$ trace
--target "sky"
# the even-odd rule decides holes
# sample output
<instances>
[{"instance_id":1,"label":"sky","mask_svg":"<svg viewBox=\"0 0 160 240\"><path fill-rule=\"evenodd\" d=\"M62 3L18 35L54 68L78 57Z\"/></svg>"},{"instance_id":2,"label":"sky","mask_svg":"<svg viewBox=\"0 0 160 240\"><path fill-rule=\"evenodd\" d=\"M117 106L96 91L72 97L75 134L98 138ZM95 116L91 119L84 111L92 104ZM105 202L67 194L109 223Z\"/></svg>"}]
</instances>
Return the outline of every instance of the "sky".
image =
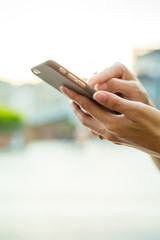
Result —
<instances>
[{"instance_id":1,"label":"sky","mask_svg":"<svg viewBox=\"0 0 160 240\"><path fill-rule=\"evenodd\" d=\"M91 77L94 72L100 71L117 61L121 62L130 67L132 63L132 51L136 48L160 48L160 33L159 29L160 17L160 0L93 0L58 0L47 0L43 1L39 0L0 0L0 79L1 79L17 84L28 82L36 83L37 77L32 74L30 70L33 66L37 65L49 59L53 59L80 77Z\"/></svg>"}]
</instances>

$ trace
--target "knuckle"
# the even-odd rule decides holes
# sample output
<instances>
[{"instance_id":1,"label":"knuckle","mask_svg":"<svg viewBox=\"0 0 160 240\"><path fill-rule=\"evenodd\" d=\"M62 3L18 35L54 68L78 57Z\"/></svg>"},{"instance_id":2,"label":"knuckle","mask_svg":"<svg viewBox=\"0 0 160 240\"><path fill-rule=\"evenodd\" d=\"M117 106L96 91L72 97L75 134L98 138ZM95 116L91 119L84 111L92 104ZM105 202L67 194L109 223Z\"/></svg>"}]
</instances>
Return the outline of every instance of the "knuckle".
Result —
<instances>
[{"instance_id":1,"label":"knuckle","mask_svg":"<svg viewBox=\"0 0 160 240\"><path fill-rule=\"evenodd\" d=\"M111 79L107 82L107 90L111 90L109 89L113 88L113 83L114 85L113 81L114 82L113 78Z\"/></svg>"},{"instance_id":2,"label":"knuckle","mask_svg":"<svg viewBox=\"0 0 160 240\"><path fill-rule=\"evenodd\" d=\"M107 84L107 86L111 89L115 89L117 85L117 79L115 78L113 78L109 80Z\"/></svg>"},{"instance_id":3,"label":"knuckle","mask_svg":"<svg viewBox=\"0 0 160 240\"><path fill-rule=\"evenodd\" d=\"M109 134L107 138L107 140L115 144L118 143L116 137L112 136L114 135Z\"/></svg>"},{"instance_id":4,"label":"knuckle","mask_svg":"<svg viewBox=\"0 0 160 240\"><path fill-rule=\"evenodd\" d=\"M140 83L136 83L137 91L138 95L141 96L141 95L146 96L147 94L147 93L145 89Z\"/></svg>"},{"instance_id":5,"label":"knuckle","mask_svg":"<svg viewBox=\"0 0 160 240\"><path fill-rule=\"evenodd\" d=\"M140 102L137 102L134 109L134 115L136 115L137 116L138 114L140 117L143 113L144 104Z\"/></svg>"},{"instance_id":6,"label":"knuckle","mask_svg":"<svg viewBox=\"0 0 160 240\"><path fill-rule=\"evenodd\" d=\"M133 108L134 114L134 116L139 114L140 112L141 107L142 103L138 102L135 102L134 109Z\"/></svg>"},{"instance_id":7,"label":"knuckle","mask_svg":"<svg viewBox=\"0 0 160 240\"><path fill-rule=\"evenodd\" d=\"M88 110L89 108L89 103L87 99L86 101L81 103L81 107L85 110Z\"/></svg>"},{"instance_id":8,"label":"knuckle","mask_svg":"<svg viewBox=\"0 0 160 240\"><path fill-rule=\"evenodd\" d=\"M113 140L113 138L110 134L107 138L108 141L112 142Z\"/></svg>"},{"instance_id":9,"label":"knuckle","mask_svg":"<svg viewBox=\"0 0 160 240\"><path fill-rule=\"evenodd\" d=\"M109 68L105 68L101 73L100 75L99 73L99 77L104 77L105 75L105 79L110 79L110 72L109 74L110 70Z\"/></svg>"},{"instance_id":10,"label":"knuckle","mask_svg":"<svg viewBox=\"0 0 160 240\"><path fill-rule=\"evenodd\" d=\"M103 135L101 136L105 135L106 130L104 129L100 129L98 132L98 134Z\"/></svg>"},{"instance_id":11,"label":"knuckle","mask_svg":"<svg viewBox=\"0 0 160 240\"><path fill-rule=\"evenodd\" d=\"M85 111L87 107L87 104L83 102L82 104L81 102L81 106Z\"/></svg>"},{"instance_id":12,"label":"knuckle","mask_svg":"<svg viewBox=\"0 0 160 240\"><path fill-rule=\"evenodd\" d=\"M145 113L144 108L145 104L140 102L134 102L134 108L129 111L132 111L133 119L134 124L135 122L139 122L140 123L144 121Z\"/></svg>"},{"instance_id":13,"label":"knuckle","mask_svg":"<svg viewBox=\"0 0 160 240\"><path fill-rule=\"evenodd\" d=\"M78 94L79 95L76 94L74 98L75 99L72 98L75 102L84 109L86 109L90 106L89 105L90 100L86 97L82 95Z\"/></svg>"},{"instance_id":14,"label":"knuckle","mask_svg":"<svg viewBox=\"0 0 160 240\"><path fill-rule=\"evenodd\" d=\"M118 61L113 64L113 65L117 67L119 67L125 69L126 69L125 65L120 62L119 63Z\"/></svg>"},{"instance_id":15,"label":"knuckle","mask_svg":"<svg viewBox=\"0 0 160 240\"><path fill-rule=\"evenodd\" d=\"M137 88L138 90L140 86L139 82L138 82L134 80L131 81L133 87Z\"/></svg>"},{"instance_id":16,"label":"knuckle","mask_svg":"<svg viewBox=\"0 0 160 240\"><path fill-rule=\"evenodd\" d=\"M135 90L133 91L139 94L141 91L141 87L139 83L135 81L133 81L131 82L132 86L132 90Z\"/></svg>"},{"instance_id":17,"label":"knuckle","mask_svg":"<svg viewBox=\"0 0 160 240\"><path fill-rule=\"evenodd\" d=\"M118 134L118 136L121 132L119 125L120 124L112 123L108 126L108 131L111 133Z\"/></svg>"},{"instance_id":18,"label":"knuckle","mask_svg":"<svg viewBox=\"0 0 160 240\"><path fill-rule=\"evenodd\" d=\"M143 94L144 96L144 94L141 88L140 84L135 81L131 81L133 82L130 82L130 87L132 88L131 95L132 98L138 100L140 99Z\"/></svg>"}]
</instances>

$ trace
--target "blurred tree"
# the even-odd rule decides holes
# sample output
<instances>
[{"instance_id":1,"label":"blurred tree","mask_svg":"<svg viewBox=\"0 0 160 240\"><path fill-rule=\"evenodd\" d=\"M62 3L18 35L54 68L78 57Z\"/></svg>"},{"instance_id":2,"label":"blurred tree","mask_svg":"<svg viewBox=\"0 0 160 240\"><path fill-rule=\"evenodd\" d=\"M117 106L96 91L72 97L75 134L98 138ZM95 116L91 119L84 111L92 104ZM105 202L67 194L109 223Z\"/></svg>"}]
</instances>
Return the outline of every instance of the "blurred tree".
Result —
<instances>
[{"instance_id":1,"label":"blurred tree","mask_svg":"<svg viewBox=\"0 0 160 240\"><path fill-rule=\"evenodd\" d=\"M0 105L0 131L3 132L13 131L20 128L23 124L24 121L21 115L15 111L3 105Z\"/></svg>"}]
</instances>

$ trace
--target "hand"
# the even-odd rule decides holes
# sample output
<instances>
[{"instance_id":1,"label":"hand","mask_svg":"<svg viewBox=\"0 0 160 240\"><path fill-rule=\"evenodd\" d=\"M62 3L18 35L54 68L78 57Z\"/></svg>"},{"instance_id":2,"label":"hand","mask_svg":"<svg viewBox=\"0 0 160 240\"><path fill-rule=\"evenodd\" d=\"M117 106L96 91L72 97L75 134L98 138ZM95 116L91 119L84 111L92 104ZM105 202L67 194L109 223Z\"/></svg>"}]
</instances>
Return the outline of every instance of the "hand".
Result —
<instances>
[{"instance_id":1,"label":"hand","mask_svg":"<svg viewBox=\"0 0 160 240\"><path fill-rule=\"evenodd\" d=\"M112 141L113 143L126 145L140 149L149 154L153 156L160 157L160 111L152 107L142 103L134 101L130 101L122 98L114 94L107 92L103 91L97 92L94 96L95 100L107 107L123 114L119 115L114 115L103 110L95 103L89 99L81 95L76 93L69 89L62 87L61 91L74 101L77 103L72 103L75 113L82 123L89 128L94 132L102 135L106 139ZM89 116L82 111L79 106L80 106L92 116Z\"/></svg>"},{"instance_id":2,"label":"hand","mask_svg":"<svg viewBox=\"0 0 160 240\"><path fill-rule=\"evenodd\" d=\"M126 99L134 101L138 101L144 103L148 105L153 106L153 105L149 99L146 91L141 83L124 65L120 63L116 63L111 66L112 67L106 68L101 72L96 75L90 79L89 79L87 83L93 87L95 87L98 91L101 90L107 91L113 93L115 93Z\"/></svg>"},{"instance_id":3,"label":"hand","mask_svg":"<svg viewBox=\"0 0 160 240\"><path fill-rule=\"evenodd\" d=\"M105 68L104 70L93 77L89 79L88 84L94 87L98 90L102 90L117 94L123 98L134 101L138 101L154 107L153 103L150 100L145 89L139 80L122 64L117 62L110 67L109 68ZM100 135L95 132L91 130L91 134L97 136L97 137Z\"/></svg>"}]
</instances>

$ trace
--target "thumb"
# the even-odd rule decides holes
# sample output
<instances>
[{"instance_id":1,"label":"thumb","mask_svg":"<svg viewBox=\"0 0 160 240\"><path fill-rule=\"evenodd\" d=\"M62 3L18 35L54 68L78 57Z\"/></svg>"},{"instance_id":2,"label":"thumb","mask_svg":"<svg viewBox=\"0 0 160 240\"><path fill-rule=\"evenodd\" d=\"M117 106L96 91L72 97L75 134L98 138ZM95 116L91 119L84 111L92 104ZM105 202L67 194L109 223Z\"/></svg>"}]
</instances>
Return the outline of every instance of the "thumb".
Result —
<instances>
[{"instance_id":1,"label":"thumb","mask_svg":"<svg viewBox=\"0 0 160 240\"><path fill-rule=\"evenodd\" d=\"M121 113L127 116L132 118L133 114L133 111L136 107L137 109L137 104L135 102L127 100L116 95L115 94L103 91L97 91L93 96L94 99L101 104L110 109Z\"/></svg>"}]
</instances>

